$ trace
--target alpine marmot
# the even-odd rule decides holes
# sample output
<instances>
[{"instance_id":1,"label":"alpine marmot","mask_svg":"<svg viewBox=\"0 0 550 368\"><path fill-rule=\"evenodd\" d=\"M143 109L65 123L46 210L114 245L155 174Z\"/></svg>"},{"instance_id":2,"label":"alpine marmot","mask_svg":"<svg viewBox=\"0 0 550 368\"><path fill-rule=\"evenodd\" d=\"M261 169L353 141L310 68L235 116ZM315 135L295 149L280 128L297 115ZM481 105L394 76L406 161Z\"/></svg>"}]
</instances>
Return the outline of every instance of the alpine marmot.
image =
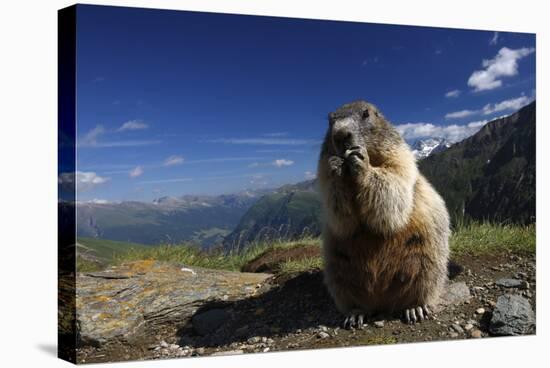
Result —
<instances>
[{"instance_id":1,"label":"alpine marmot","mask_svg":"<svg viewBox=\"0 0 550 368\"><path fill-rule=\"evenodd\" d=\"M345 328L362 327L364 318L375 313L391 313L402 312L406 322L411 323L425 319L431 313L429 306L437 302L447 280L449 218L444 201L417 169L415 158L406 142L375 106L365 101L357 101L340 107L329 115L329 127L322 146L318 168L319 184L323 200L326 219L323 232L324 280L338 308L346 317L344 324Z\"/></svg>"}]
</instances>

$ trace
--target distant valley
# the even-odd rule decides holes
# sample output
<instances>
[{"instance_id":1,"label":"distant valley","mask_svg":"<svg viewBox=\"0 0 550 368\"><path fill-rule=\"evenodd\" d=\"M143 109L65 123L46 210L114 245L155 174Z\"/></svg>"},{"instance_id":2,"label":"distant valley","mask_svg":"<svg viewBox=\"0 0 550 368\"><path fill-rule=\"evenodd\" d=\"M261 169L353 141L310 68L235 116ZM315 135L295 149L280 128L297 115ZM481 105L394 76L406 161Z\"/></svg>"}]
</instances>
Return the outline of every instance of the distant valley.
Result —
<instances>
[{"instance_id":1,"label":"distant valley","mask_svg":"<svg viewBox=\"0 0 550 368\"><path fill-rule=\"evenodd\" d=\"M166 197L160 198L148 203L132 201L100 203L88 202L78 202L77 207L77 233L79 237L97 238L153 245L164 243L174 244L184 242L192 242L203 247L208 247L222 242L224 237L232 231L248 208L262 196L265 191L247 191L242 193L216 196L198 196Z\"/></svg>"}]
</instances>

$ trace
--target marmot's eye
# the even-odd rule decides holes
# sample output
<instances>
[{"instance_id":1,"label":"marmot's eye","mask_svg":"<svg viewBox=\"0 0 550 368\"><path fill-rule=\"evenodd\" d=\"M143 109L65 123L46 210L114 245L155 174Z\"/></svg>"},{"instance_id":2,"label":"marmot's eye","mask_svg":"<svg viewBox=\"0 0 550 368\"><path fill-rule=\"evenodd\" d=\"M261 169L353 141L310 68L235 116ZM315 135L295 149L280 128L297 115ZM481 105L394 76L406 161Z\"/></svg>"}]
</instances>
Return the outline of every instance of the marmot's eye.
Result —
<instances>
[{"instance_id":1,"label":"marmot's eye","mask_svg":"<svg viewBox=\"0 0 550 368\"><path fill-rule=\"evenodd\" d=\"M362 119L367 119L369 116L369 111L368 109L364 111L362 115Z\"/></svg>"}]
</instances>

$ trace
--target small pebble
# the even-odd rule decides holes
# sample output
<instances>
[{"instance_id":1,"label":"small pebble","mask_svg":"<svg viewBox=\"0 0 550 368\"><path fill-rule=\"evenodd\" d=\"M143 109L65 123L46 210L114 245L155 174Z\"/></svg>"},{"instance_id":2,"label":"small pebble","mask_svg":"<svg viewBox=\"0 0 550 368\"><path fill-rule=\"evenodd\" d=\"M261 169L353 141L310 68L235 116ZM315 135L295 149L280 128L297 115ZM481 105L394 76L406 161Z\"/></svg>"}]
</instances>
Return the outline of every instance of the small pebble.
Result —
<instances>
[{"instance_id":1,"label":"small pebble","mask_svg":"<svg viewBox=\"0 0 550 368\"><path fill-rule=\"evenodd\" d=\"M464 333L464 329L458 324L454 323L456 324L451 325L451 327L455 332L460 333Z\"/></svg>"},{"instance_id":2,"label":"small pebble","mask_svg":"<svg viewBox=\"0 0 550 368\"><path fill-rule=\"evenodd\" d=\"M470 332L470 337L473 338L481 338L482 336L482 334L480 330L475 329Z\"/></svg>"},{"instance_id":3,"label":"small pebble","mask_svg":"<svg viewBox=\"0 0 550 368\"><path fill-rule=\"evenodd\" d=\"M226 351L221 351L213 353L212 356L216 356L233 355L237 355L242 354L245 352L242 350L230 350Z\"/></svg>"},{"instance_id":4,"label":"small pebble","mask_svg":"<svg viewBox=\"0 0 550 368\"><path fill-rule=\"evenodd\" d=\"M322 331L317 334L317 336L318 338L323 339L330 337L331 336L327 333L323 331Z\"/></svg>"},{"instance_id":5,"label":"small pebble","mask_svg":"<svg viewBox=\"0 0 550 368\"><path fill-rule=\"evenodd\" d=\"M375 321L374 323L375 327L379 328L383 328L385 324L385 321L381 320L383 321Z\"/></svg>"},{"instance_id":6,"label":"small pebble","mask_svg":"<svg viewBox=\"0 0 550 368\"><path fill-rule=\"evenodd\" d=\"M255 336L250 338L246 341L250 344L256 344L260 342L261 342L261 338L257 336Z\"/></svg>"},{"instance_id":7,"label":"small pebble","mask_svg":"<svg viewBox=\"0 0 550 368\"><path fill-rule=\"evenodd\" d=\"M468 323L464 325L464 330L469 331L474 328L473 324L469 323Z\"/></svg>"},{"instance_id":8,"label":"small pebble","mask_svg":"<svg viewBox=\"0 0 550 368\"><path fill-rule=\"evenodd\" d=\"M479 308L477 309L476 309L475 313L480 315L485 313L485 309L483 308Z\"/></svg>"}]
</instances>

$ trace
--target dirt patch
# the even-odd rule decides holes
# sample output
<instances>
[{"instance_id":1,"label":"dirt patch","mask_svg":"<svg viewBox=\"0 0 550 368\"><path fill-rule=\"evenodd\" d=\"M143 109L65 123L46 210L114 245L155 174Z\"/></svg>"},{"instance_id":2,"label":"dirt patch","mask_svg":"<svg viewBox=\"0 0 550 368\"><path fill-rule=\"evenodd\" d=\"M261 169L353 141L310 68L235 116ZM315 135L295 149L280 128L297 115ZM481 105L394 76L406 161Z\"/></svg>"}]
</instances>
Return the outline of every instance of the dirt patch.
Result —
<instances>
[{"instance_id":1,"label":"dirt patch","mask_svg":"<svg viewBox=\"0 0 550 368\"><path fill-rule=\"evenodd\" d=\"M242 267L241 271L246 272L275 273L279 270L281 264L290 261L298 261L322 256L321 255L321 250L319 246L313 245L301 245L299 244L290 248L276 248L263 253Z\"/></svg>"}]
</instances>

